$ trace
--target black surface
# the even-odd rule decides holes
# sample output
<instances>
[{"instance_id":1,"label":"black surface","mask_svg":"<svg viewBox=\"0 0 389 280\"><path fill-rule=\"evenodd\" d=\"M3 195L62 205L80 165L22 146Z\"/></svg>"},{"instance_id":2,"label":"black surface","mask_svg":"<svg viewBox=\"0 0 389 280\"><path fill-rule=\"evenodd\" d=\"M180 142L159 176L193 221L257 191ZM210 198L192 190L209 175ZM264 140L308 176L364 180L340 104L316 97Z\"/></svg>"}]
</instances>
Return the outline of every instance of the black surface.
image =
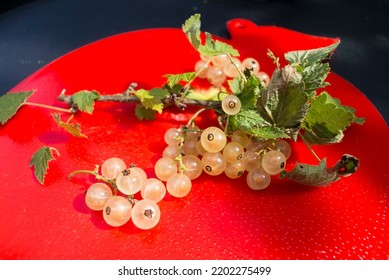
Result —
<instances>
[{"instance_id":1,"label":"black surface","mask_svg":"<svg viewBox=\"0 0 389 280\"><path fill-rule=\"evenodd\" d=\"M389 117L389 89L387 85L389 78L388 64L389 60L389 0L348 1L336 0L296 0L292 1L262 0L174 0L170 1L96 0L36 0L9 10L24 1L0 8L0 24L0 93L5 93L29 75L53 60L80 46L117 33L140 29L158 27L180 27L184 20L195 12L202 14L203 29L223 37L229 37L224 24L229 20L240 17L249 19L260 25L275 25L314 35L333 37L340 37L342 41L331 62L333 71L340 75L361 90L377 107L388 123Z\"/></svg>"}]
</instances>

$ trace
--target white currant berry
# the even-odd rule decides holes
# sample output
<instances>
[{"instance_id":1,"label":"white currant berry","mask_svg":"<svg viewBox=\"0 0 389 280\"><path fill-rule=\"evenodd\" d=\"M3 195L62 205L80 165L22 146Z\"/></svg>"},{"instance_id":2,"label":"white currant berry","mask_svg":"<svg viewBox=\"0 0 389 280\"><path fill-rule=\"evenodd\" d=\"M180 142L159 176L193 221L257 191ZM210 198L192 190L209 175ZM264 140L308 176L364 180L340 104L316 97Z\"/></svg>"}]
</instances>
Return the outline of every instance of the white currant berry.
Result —
<instances>
[{"instance_id":1,"label":"white currant berry","mask_svg":"<svg viewBox=\"0 0 389 280\"><path fill-rule=\"evenodd\" d=\"M103 212L103 217L106 223L114 227L118 227L123 225L129 221L131 217L132 206L130 202L125 198L121 196L115 196L110 199L107 202L104 207Z\"/></svg>"},{"instance_id":2,"label":"white currant berry","mask_svg":"<svg viewBox=\"0 0 389 280\"><path fill-rule=\"evenodd\" d=\"M165 197L166 193L166 188L163 182L158 179L154 178L148 178L144 183L141 189L141 194L142 198L152 200L158 203L159 202Z\"/></svg>"},{"instance_id":3,"label":"white currant berry","mask_svg":"<svg viewBox=\"0 0 389 280\"><path fill-rule=\"evenodd\" d=\"M235 115L239 113L241 108L241 103L239 99L239 98L234 95L228 95L224 97L222 101L222 108L225 113L229 115Z\"/></svg>"},{"instance_id":4,"label":"white currant berry","mask_svg":"<svg viewBox=\"0 0 389 280\"><path fill-rule=\"evenodd\" d=\"M113 157L104 161L101 167L101 175L108 179L115 179L125 168L126 170L126 165L124 161L122 159L114 157Z\"/></svg>"},{"instance_id":5,"label":"white currant berry","mask_svg":"<svg viewBox=\"0 0 389 280\"><path fill-rule=\"evenodd\" d=\"M161 180L162 181L167 181L172 175L177 173L178 170L176 161L170 158L169 158L164 157L159 159L156 163L154 168L157 178Z\"/></svg>"},{"instance_id":6,"label":"white currant berry","mask_svg":"<svg viewBox=\"0 0 389 280\"><path fill-rule=\"evenodd\" d=\"M160 219L161 214L160 209L156 202L152 200L148 199L144 199L135 203L133 207L131 217L133 222L135 226L141 229L146 230L150 229L156 226L158 223Z\"/></svg>"},{"instance_id":7,"label":"white currant berry","mask_svg":"<svg viewBox=\"0 0 389 280\"><path fill-rule=\"evenodd\" d=\"M175 197L181 198L182 197L186 196L190 192L192 185L190 178L187 175L183 174L177 173L173 175L167 180L166 186L168 193Z\"/></svg>"},{"instance_id":8,"label":"white currant berry","mask_svg":"<svg viewBox=\"0 0 389 280\"><path fill-rule=\"evenodd\" d=\"M215 153L211 153L207 152L209 153L204 154L201 160L202 164L202 169L208 174L214 176L218 175L224 172L226 165L227 162L223 156L220 152Z\"/></svg>"},{"instance_id":9,"label":"white currant berry","mask_svg":"<svg viewBox=\"0 0 389 280\"><path fill-rule=\"evenodd\" d=\"M277 150L271 150L264 155L262 159L262 167L265 171L271 175L275 175L280 173L285 167L286 161L285 155L281 152Z\"/></svg>"},{"instance_id":10,"label":"white currant berry","mask_svg":"<svg viewBox=\"0 0 389 280\"><path fill-rule=\"evenodd\" d=\"M95 210L102 210L107 201L113 196L112 190L107 184L98 182L100 183L95 183L90 186L87 191L85 196L85 200L86 204L90 209Z\"/></svg>"},{"instance_id":11,"label":"white currant berry","mask_svg":"<svg viewBox=\"0 0 389 280\"><path fill-rule=\"evenodd\" d=\"M237 142L230 142L228 143L227 143L223 150L223 155L225 159L229 162L233 162L238 161L243 159L244 153L244 149L242 145Z\"/></svg>"},{"instance_id":12,"label":"white currant berry","mask_svg":"<svg viewBox=\"0 0 389 280\"><path fill-rule=\"evenodd\" d=\"M259 72L260 66L257 60L251 57L248 57L242 61L242 67L245 69L249 69L254 73L252 74L257 74Z\"/></svg>"},{"instance_id":13,"label":"white currant berry","mask_svg":"<svg viewBox=\"0 0 389 280\"><path fill-rule=\"evenodd\" d=\"M209 152L214 153L218 152L222 150L226 144L227 141L225 133L219 128L211 126L207 128L202 132L201 137L201 143L204 149Z\"/></svg>"},{"instance_id":14,"label":"white currant berry","mask_svg":"<svg viewBox=\"0 0 389 280\"><path fill-rule=\"evenodd\" d=\"M240 177L244 174L245 168L244 164L242 160L238 161L232 162L227 162L227 164L224 173L225 171L226 176L232 179L235 179Z\"/></svg>"},{"instance_id":15,"label":"white currant berry","mask_svg":"<svg viewBox=\"0 0 389 280\"><path fill-rule=\"evenodd\" d=\"M265 171L261 168L257 168L248 172L246 179L247 184L251 189L256 190L261 190L266 188L270 185L271 179L270 175Z\"/></svg>"},{"instance_id":16,"label":"white currant berry","mask_svg":"<svg viewBox=\"0 0 389 280\"><path fill-rule=\"evenodd\" d=\"M119 174L116 179L116 185L121 193L128 195L132 195L140 191L142 187L145 180L144 179L143 175L137 169L133 168L128 168L130 169L126 169Z\"/></svg>"}]
</instances>

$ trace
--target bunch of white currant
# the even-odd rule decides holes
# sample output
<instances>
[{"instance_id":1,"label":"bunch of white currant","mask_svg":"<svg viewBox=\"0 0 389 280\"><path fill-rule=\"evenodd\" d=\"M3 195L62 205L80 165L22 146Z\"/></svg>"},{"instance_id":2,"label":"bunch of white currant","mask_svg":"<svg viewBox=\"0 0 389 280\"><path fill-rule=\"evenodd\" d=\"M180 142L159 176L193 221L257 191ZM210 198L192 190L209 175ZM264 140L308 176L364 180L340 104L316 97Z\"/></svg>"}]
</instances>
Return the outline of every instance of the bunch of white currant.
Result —
<instances>
[{"instance_id":1,"label":"bunch of white currant","mask_svg":"<svg viewBox=\"0 0 389 280\"><path fill-rule=\"evenodd\" d=\"M234 78L240 76L245 69L250 69L254 75L255 75L267 86L270 81L270 77L266 72L260 71L260 65L257 60L251 57L245 58L242 62L238 57L233 57L229 58L226 54L223 54L209 58L200 54L200 60L195 63L194 69L197 74L199 78L207 79L213 86L218 87L222 86L228 78Z\"/></svg>"},{"instance_id":2,"label":"bunch of white currant","mask_svg":"<svg viewBox=\"0 0 389 280\"><path fill-rule=\"evenodd\" d=\"M282 139L262 141L254 141L244 131L235 131L228 137L221 128L211 126L201 131L196 125L191 125L178 128L171 128L167 130L164 136L165 141L168 145L163 152L163 157L156 162L155 169L155 175L162 181L166 181L167 192L176 197L183 197L189 193L192 185L191 180L198 178L203 171L208 174L214 176L224 173L230 178L234 179L242 176L247 170L247 183L250 188L254 190L260 190L265 188L270 184L271 176L280 173L284 168L286 163L286 159L290 156L291 150L289 143ZM240 100L234 95L227 95L222 101L222 109L228 115L234 115L238 113L241 107Z\"/></svg>"},{"instance_id":3,"label":"bunch of white currant","mask_svg":"<svg viewBox=\"0 0 389 280\"><path fill-rule=\"evenodd\" d=\"M98 182L91 185L88 189L85 196L85 201L88 207L93 210L103 210L103 217L106 223L114 227L118 227L124 225L131 219L136 227L143 229L150 229L157 225L160 219L160 209L157 203L162 200L166 193L166 189L164 183L157 179L153 178L147 178L146 172L142 169L138 167L131 167L127 168L125 162L119 158L110 158L103 163L100 170L101 174L95 174L97 178L107 183ZM134 198L134 195L140 192L142 199L138 200ZM116 195L118 191L124 195Z\"/></svg>"}]
</instances>

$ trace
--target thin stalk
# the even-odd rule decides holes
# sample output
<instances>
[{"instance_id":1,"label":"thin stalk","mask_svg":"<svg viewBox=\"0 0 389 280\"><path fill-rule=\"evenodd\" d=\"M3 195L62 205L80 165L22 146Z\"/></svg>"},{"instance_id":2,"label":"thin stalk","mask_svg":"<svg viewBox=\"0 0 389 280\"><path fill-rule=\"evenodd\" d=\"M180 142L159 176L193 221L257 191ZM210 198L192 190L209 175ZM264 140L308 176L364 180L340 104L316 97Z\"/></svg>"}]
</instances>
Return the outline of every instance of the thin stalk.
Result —
<instances>
[{"instance_id":1,"label":"thin stalk","mask_svg":"<svg viewBox=\"0 0 389 280\"><path fill-rule=\"evenodd\" d=\"M234 61L230 54L226 53L228 54L226 54L230 61L234 66L237 70L240 75L241 76L245 83L247 83L247 79L244 74L239 67Z\"/></svg>"},{"instance_id":2,"label":"thin stalk","mask_svg":"<svg viewBox=\"0 0 389 280\"><path fill-rule=\"evenodd\" d=\"M22 103L24 104L22 105L26 105L38 107L49 109L59 111L59 112L72 113L74 112L72 108L67 109L54 106L43 104L31 102L26 101Z\"/></svg>"},{"instance_id":3,"label":"thin stalk","mask_svg":"<svg viewBox=\"0 0 389 280\"><path fill-rule=\"evenodd\" d=\"M314 151L311 146L301 133L300 131L298 134L300 138L301 138L312 154L318 161L319 162L321 162L320 156L319 158L318 156Z\"/></svg>"}]
</instances>

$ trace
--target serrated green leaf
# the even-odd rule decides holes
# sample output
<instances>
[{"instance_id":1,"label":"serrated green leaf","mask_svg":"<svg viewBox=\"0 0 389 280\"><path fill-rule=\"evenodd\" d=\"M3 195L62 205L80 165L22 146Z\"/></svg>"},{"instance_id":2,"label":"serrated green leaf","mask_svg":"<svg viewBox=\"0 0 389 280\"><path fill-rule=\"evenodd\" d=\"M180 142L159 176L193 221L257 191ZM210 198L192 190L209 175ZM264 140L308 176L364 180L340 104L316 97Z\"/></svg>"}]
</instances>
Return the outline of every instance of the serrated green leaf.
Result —
<instances>
[{"instance_id":1,"label":"serrated green leaf","mask_svg":"<svg viewBox=\"0 0 389 280\"><path fill-rule=\"evenodd\" d=\"M230 45L225 43L218 40L214 40L211 35L212 34L205 32L206 37L206 41L204 45L200 45L198 49L199 52L204 55L210 57L223 54L228 54L232 56L239 56L239 52Z\"/></svg>"},{"instance_id":2,"label":"serrated green leaf","mask_svg":"<svg viewBox=\"0 0 389 280\"><path fill-rule=\"evenodd\" d=\"M92 113L94 109L94 103L100 96L97 91L93 90L92 91L84 90L73 94L72 99L74 104L76 104L79 110L87 113L92 114Z\"/></svg>"},{"instance_id":3,"label":"serrated green leaf","mask_svg":"<svg viewBox=\"0 0 389 280\"><path fill-rule=\"evenodd\" d=\"M340 179L340 177L336 170L328 168L326 163L326 159L324 159L317 165L313 165L296 163L296 165L291 172L282 171L280 174L280 178L286 178L296 182L300 184L311 186L325 186Z\"/></svg>"},{"instance_id":4,"label":"serrated green leaf","mask_svg":"<svg viewBox=\"0 0 389 280\"><path fill-rule=\"evenodd\" d=\"M187 19L182 27L183 31L186 35L189 41L195 49L198 49L201 44L200 36L201 20L200 22L201 15L199 14L195 14L191 16L191 17Z\"/></svg>"},{"instance_id":5,"label":"serrated green leaf","mask_svg":"<svg viewBox=\"0 0 389 280\"><path fill-rule=\"evenodd\" d=\"M243 81L241 76L239 76L232 79L227 80L227 82L232 93L236 94L240 94L242 92L244 85Z\"/></svg>"},{"instance_id":6,"label":"serrated green leaf","mask_svg":"<svg viewBox=\"0 0 389 280\"><path fill-rule=\"evenodd\" d=\"M242 109L238 114L231 116L230 117L230 123L232 130L242 130L247 132L258 126L262 126L269 125L256 110L248 109Z\"/></svg>"},{"instance_id":7,"label":"serrated green leaf","mask_svg":"<svg viewBox=\"0 0 389 280\"><path fill-rule=\"evenodd\" d=\"M265 89L259 78L252 74L248 69L245 73L246 79L247 81L238 96L241 102L241 107L244 109L255 109L257 101L262 91L266 90Z\"/></svg>"},{"instance_id":8,"label":"serrated green leaf","mask_svg":"<svg viewBox=\"0 0 389 280\"><path fill-rule=\"evenodd\" d=\"M61 127L66 131L72 135L81 138L87 138L87 136L81 132L81 126L77 123L71 123L63 122L61 119L59 114L57 113L53 113L52 115L57 124Z\"/></svg>"},{"instance_id":9,"label":"serrated green leaf","mask_svg":"<svg viewBox=\"0 0 389 280\"><path fill-rule=\"evenodd\" d=\"M38 181L43 185L44 183L45 176L47 172L49 165L48 166L49 161L54 160L54 158L52 152L53 148L56 151L54 148L46 147L48 146L43 146L34 153L30 161L29 166L34 166L34 174Z\"/></svg>"},{"instance_id":10,"label":"serrated green leaf","mask_svg":"<svg viewBox=\"0 0 389 280\"><path fill-rule=\"evenodd\" d=\"M33 91L23 91L19 92L9 93L0 96L0 123L3 125L11 118L16 114L18 110L23 104L27 99L27 98L33 94Z\"/></svg>"},{"instance_id":11,"label":"serrated green leaf","mask_svg":"<svg viewBox=\"0 0 389 280\"><path fill-rule=\"evenodd\" d=\"M150 90L146 90L142 89L136 91L135 94L139 99L144 107L150 109L157 111L161 114L164 107L164 104L162 100L168 96L169 95L169 91L165 89L158 88L154 88Z\"/></svg>"},{"instance_id":12,"label":"serrated green leaf","mask_svg":"<svg viewBox=\"0 0 389 280\"><path fill-rule=\"evenodd\" d=\"M322 92L317 98L312 101L311 107L301 127L305 130L304 137L310 144L320 144L337 143L341 141L343 137L343 131L354 122L361 123L362 119L356 117L354 113L354 109L350 107L341 105L339 100L333 98L326 92Z\"/></svg>"},{"instance_id":13,"label":"serrated green leaf","mask_svg":"<svg viewBox=\"0 0 389 280\"><path fill-rule=\"evenodd\" d=\"M258 138L267 139L290 138L290 137L283 129L273 126L268 125L270 126L256 127L252 128L249 132L250 135Z\"/></svg>"},{"instance_id":14,"label":"serrated green leaf","mask_svg":"<svg viewBox=\"0 0 389 280\"><path fill-rule=\"evenodd\" d=\"M302 69L301 73L302 77L302 79L304 82L305 88L305 92L309 95L310 99L316 95L316 91L317 89L326 87L329 83L324 81L325 80L330 72L330 67L328 63L323 63L321 64L316 64L308 66Z\"/></svg>"},{"instance_id":15,"label":"serrated green leaf","mask_svg":"<svg viewBox=\"0 0 389 280\"><path fill-rule=\"evenodd\" d=\"M137 104L135 108L135 114L139 120L154 120L155 118L156 111L152 109L148 108L145 108L143 105Z\"/></svg>"},{"instance_id":16,"label":"serrated green leaf","mask_svg":"<svg viewBox=\"0 0 389 280\"><path fill-rule=\"evenodd\" d=\"M267 88L257 100L257 108L263 118L274 126L281 129L292 138L295 139L302 123L309 109L308 96L304 91L304 85L302 81L301 76L294 67L288 65L281 69L276 69Z\"/></svg>"},{"instance_id":17,"label":"serrated green leaf","mask_svg":"<svg viewBox=\"0 0 389 280\"><path fill-rule=\"evenodd\" d=\"M295 64L299 65L304 68L321 62L326 59L329 59L333 52L338 46L340 42L341 41L339 41L335 43L326 47L319 48L307 50L293 51L289 52L285 54L285 59L291 64Z\"/></svg>"},{"instance_id":18,"label":"serrated green leaf","mask_svg":"<svg viewBox=\"0 0 389 280\"><path fill-rule=\"evenodd\" d=\"M188 82L192 80L196 77L196 73L194 72L185 72L187 73L175 74L167 74L163 76L167 78L168 85L172 88L181 81Z\"/></svg>"}]
</instances>

